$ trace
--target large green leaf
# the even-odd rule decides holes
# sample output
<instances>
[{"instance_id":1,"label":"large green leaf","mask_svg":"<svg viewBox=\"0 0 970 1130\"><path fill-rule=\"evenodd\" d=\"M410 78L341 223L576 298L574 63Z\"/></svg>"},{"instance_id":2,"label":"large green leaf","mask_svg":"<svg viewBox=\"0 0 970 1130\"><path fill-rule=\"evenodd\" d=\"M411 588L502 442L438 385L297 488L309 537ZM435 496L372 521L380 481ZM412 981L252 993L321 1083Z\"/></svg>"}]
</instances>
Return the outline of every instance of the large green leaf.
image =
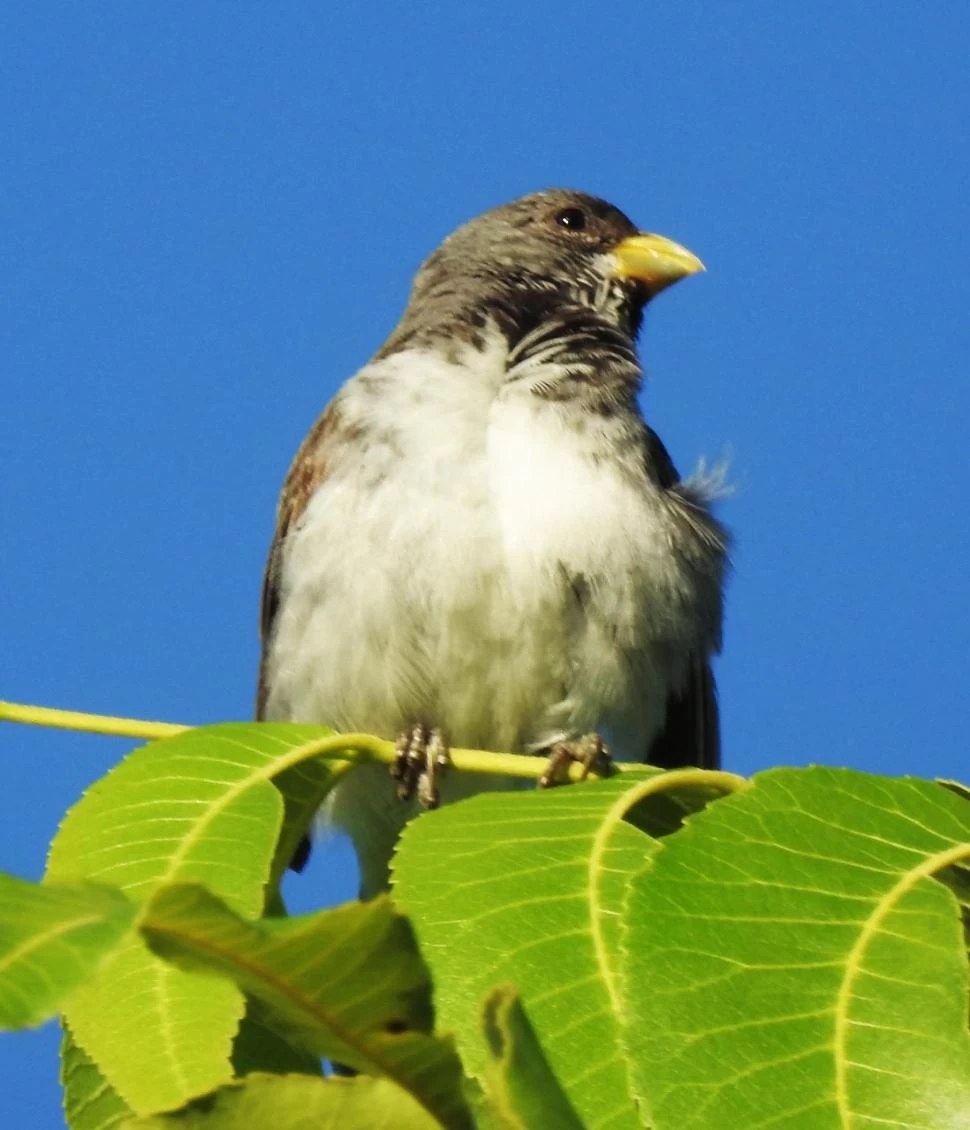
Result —
<instances>
[{"instance_id":1,"label":"large green leaf","mask_svg":"<svg viewBox=\"0 0 970 1130\"><path fill-rule=\"evenodd\" d=\"M477 1025L479 1003L496 983L514 983L552 1067L588 1127L630 1130L641 1127L616 1017L619 1006L619 916L627 879L656 848L656 841L623 819L647 792L697 780L699 773L667 774L640 767L608 780L544 792L487 794L421 816L406 829L394 862L394 897L410 915L434 977L439 1020L455 1033L466 1069L482 1079L489 1064Z\"/></svg>"},{"instance_id":2,"label":"large green leaf","mask_svg":"<svg viewBox=\"0 0 970 1130\"><path fill-rule=\"evenodd\" d=\"M252 1075L243 1081L226 1086L183 1112L128 1121L123 1130L307 1130L441 1130L442 1125L404 1090L386 1079L362 1076L354 1079L319 1079L303 1076Z\"/></svg>"},{"instance_id":3,"label":"large green leaf","mask_svg":"<svg viewBox=\"0 0 970 1130\"><path fill-rule=\"evenodd\" d=\"M933 876L970 858L970 803L931 782L885 779L843 769L774 770L757 776L753 788L710 807L665 841L663 849L632 885L623 942L629 957L623 982L628 1045L657 1130L722 1130L725 1126L812 1130L878 1130L889 1127L947 1130L970 1127L970 1038L967 1031L968 970L957 902Z\"/></svg>"},{"instance_id":4,"label":"large green leaf","mask_svg":"<svg viewBox=\"0 0 970 1130\"><path fill-rule=\"evenodd\" d=\"M114 950L130 926L136 908L119 890L88 882L65 884L39 885L0 873L0 1028L17 1028L39 1024L54 1015L75 988L89 978Z\"/></svg>"},{"instance_id":5,"label":"large green leaf","mask_svg":"<svg viewBox=\"0 0 970 1130\"><path fill-rule=\"evenodd\" d=\"M160 888L147 905L140 927L157 953L187 969L212 971L234 980L248 993L264 1001L283 1034L312 1051L373 1075L385 1076L410 1093L445 1127L466 1130L473 1124L462 1093L462 1072L451 1041L431 1036L433 1016L427 970L418 954L408 921L392 910L386 898L292 919L246 921L196 884Z\"/></svg>"},{"instance_id":6,"label":"large green leaf","mask_svg":"<svg viewBox=\"0 0 970 1130\"><path fill-rule=\"evenodd\" d=\"M161 883L183 880L203 882L242 915L256 916L262 908L274 858L286 804L292 812L307 815L310 803L297 795L304 789L311 799L321 797L328 780L328 768L307 761L328 731L316 726L233 724L199 728L140 748L92 787L66 817L51 847L47 879L58 882L92 877L116 885L139 900ZM230 1050L244 1004L236 986L179 971L154 957L134 933L97 976L75 993L66 1015L75 1038L135 1112L147 1113L179 1106L194 1095L208 1092L231 1077ZM273 782L278 777L287 789L286 799Z\"/></svg>"}]
</instances>

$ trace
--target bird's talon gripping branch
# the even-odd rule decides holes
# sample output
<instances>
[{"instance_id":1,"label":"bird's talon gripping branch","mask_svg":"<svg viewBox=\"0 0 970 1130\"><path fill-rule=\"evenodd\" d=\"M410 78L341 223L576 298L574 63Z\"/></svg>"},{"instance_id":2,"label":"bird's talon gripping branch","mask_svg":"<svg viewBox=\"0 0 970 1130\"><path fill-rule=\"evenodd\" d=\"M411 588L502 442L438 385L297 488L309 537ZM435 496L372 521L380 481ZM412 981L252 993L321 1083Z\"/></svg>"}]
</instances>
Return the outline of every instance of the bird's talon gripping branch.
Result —
<instances>
[{"instance_id":1,"label":"bird's talon gripping branch","mask_svg":"<svg viewBox=\"0 0 970 1130\"><path fill-rule=\"evenodd\" d=\"M548 756L546 770L537 782L539 788L548 788L568 781L566 774L570 765L574 763L581 763L583 770L581 779L585 779L591 771L602 777L609 776L612 768L612 761L606 745L598 734L590 734L576 740L560 742L553 746Z\"/></svg>"},{"instance_id":2,"label":"bird's talon gripping branch","mask_svg":"<svg viewBox=\"0 0 970 1130\"><path fill-rule=\"evenodd\" d=\"M438 808L440 802L440 791L438 787L438 779L451 763L449 752L440 729L433 729L427 744L425 764L425 769L419 778L417 791L419 802L424 809Z\"/></svg>"},{"instance_id":3,"label":"bird's talon gripping branch","mask_svg":"<svg viewBox=\"0 0 970 1130\"><path fill-rule=\"evenodd\" d=\"M424 726L416 725L405 731L398 737L395 748L395 757L390 767L391 776L398 782L397 793L399 799L405 800L413 796L417 783L417 777L424 765L423 751L427 740L427 730Z\"/></svg>"},{"instance_id":4,"label":"bird's talon gripping branch","mask_svg":"<svg viewBox=\"0 0 970 1130\"><path fill-rule=\"evenodd\" d=\"M398 782L397 793L399 799L406 800L416 795L422 808L429 809L436 808L440 803L439 778L450 763L450 756L441 729L430 729L423 725L415 725L401 735L396 744L394 761L391 766L391 775Z\"/></svg>"}]
</instances>

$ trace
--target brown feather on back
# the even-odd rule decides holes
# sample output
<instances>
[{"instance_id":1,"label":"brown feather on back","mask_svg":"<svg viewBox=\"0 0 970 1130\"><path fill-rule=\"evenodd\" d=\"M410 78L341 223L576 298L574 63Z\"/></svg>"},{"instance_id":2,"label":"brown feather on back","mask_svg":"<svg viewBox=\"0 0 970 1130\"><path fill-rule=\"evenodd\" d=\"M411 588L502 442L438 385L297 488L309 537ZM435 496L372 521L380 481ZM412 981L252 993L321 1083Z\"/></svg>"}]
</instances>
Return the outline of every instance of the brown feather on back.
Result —
<instances>
[{"instance_id":1,"label":"brown feather on back","mask_svg":"<svg viewBox=\"0 0 970 1130\"><path fill-rule=\"evenodd\" d=\"M299 522L312 496L328 472L327 453L333 438L341 431L342 415L338 396L324 411L305 438L291 464L283 486L277 512L276 527L265 568L262 588L260 618L260 634L262 648L257 692L256 719L263 720L267 697L266 674L266 657L279 605L283 545L289 530Z\"/></svg>"}]
</instances>

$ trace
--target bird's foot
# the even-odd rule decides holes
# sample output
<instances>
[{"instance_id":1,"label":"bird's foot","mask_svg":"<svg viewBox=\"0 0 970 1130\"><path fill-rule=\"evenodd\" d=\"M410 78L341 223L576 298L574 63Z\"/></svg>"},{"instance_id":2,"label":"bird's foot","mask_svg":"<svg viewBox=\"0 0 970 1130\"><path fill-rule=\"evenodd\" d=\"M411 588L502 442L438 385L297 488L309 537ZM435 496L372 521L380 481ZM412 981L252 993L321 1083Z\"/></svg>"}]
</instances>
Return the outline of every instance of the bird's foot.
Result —
<instances>
[{"instance_id":1,"label":"bird's foot","mask_svg":"<svg viewBox=\"0 0 970 1130\"><path fill-rule=\"evenodd\" d=\"M422 808L433 809L440 804L439 782L450 762L450 756L441 730L416 724L403 733L397 740L394 759L390 771L393 778L398 782L397 793L399 799L406 800L416 795Z\"/></svg>"},{"instance_id":2,"label":"bird's foot","mask_svg":"<svg viewBox=\"0 0 970 1130\"><path fill-rule=\"evenodd\" d=\"M603 739L597 734L589 734L575 740L556 743L550 750L545 771L538 781L538 788L546 788L567 782L569 778L566 774L570 765L574 763L580 763L583 769L581 779L585 779L591 771L600 776L609 776L612 770L612 760Z\"/></svg>"}]
</instances>

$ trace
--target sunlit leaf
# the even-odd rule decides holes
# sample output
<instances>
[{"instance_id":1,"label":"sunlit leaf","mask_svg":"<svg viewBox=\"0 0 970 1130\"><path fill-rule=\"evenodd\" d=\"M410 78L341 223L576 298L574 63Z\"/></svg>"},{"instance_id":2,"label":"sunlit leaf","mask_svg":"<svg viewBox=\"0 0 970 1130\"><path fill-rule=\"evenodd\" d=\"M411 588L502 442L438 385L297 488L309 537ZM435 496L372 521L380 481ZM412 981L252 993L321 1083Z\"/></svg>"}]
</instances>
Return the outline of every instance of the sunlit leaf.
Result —
<instances>
[{"instance_id":1,"label":"sunlit leaf","mask_svg":"<svg viewBox=\"0 0 970 1130\"><path fill-rule=\"evenodd\" d=\"M307 789L319 796L326 771L300 764L326 731L316 726L234 724L200 728L139 748L90 789L66 817L52 845L47 874L51 882L91 878L114 884L139 900L160 883L181 880L202 881L242 915L257 916L262 907L284 813L284 799L273 780L285 773L291 791L298 791L296 778L304 772ZM230 1050L244 1008L242 994L231 984L187 974L160 962L134 933L93 981L78 989L66 1013L75 1038L135 1112L148 1112L175 1107L231 1078Z\"/></svg>"},{"instance_id":2,"label":"sunlit leaf","mask_svg":"<svg viewBox=\"0 0 970 1130\"><path fill-rule=\"evenodd\" d=\"M407 828L394 861L394 898L409 913L434 978L439 1021L454 1031L466 1070L481 1079L487 1073L487 1056L476 1022L479 1003L495 984L515 984L548 1059L576 1109L589 1127L638 1130L641 1125L630 1083L616 1015L619 1005L619 914L628 878L656 848L656 841L622 819L646 789L657 788L663 774L645 767L609 780L540 793L486 794L421 816Z\"/></svg>"},{"instance_id":3,"label":"sunlit leaf","mask_svg":"<svg viewBox=\"0 0 970 1130\"><path fill-rule=\"evenodd\" d=\"M756 777L753 788L710 807L670 839L632 886L624 942L629 958L624 977L628 1042L656 1130L721 1130L725 1125L790 1130L877 1130L886 1126L946 1130L970 1127L970 1038L967 1031L968 970L957 901L933 876L970 858L970 803L930 781L894 780L839 769L773 770Z\"/></svg>"},{"instance_id":4,"label":"sunlit leaf","mask_svg":"<svg viewBox=\"0 0 970 1130\"><path fill-rule=\"evenodd\" d=\"M19 1028L38 1024L54 1015L76 987L93 975L108 954L113 952L129 927L136 908L119 890L92 883L40 885L0 873L0 1028Z\"/></svg>"}]
</instances>

